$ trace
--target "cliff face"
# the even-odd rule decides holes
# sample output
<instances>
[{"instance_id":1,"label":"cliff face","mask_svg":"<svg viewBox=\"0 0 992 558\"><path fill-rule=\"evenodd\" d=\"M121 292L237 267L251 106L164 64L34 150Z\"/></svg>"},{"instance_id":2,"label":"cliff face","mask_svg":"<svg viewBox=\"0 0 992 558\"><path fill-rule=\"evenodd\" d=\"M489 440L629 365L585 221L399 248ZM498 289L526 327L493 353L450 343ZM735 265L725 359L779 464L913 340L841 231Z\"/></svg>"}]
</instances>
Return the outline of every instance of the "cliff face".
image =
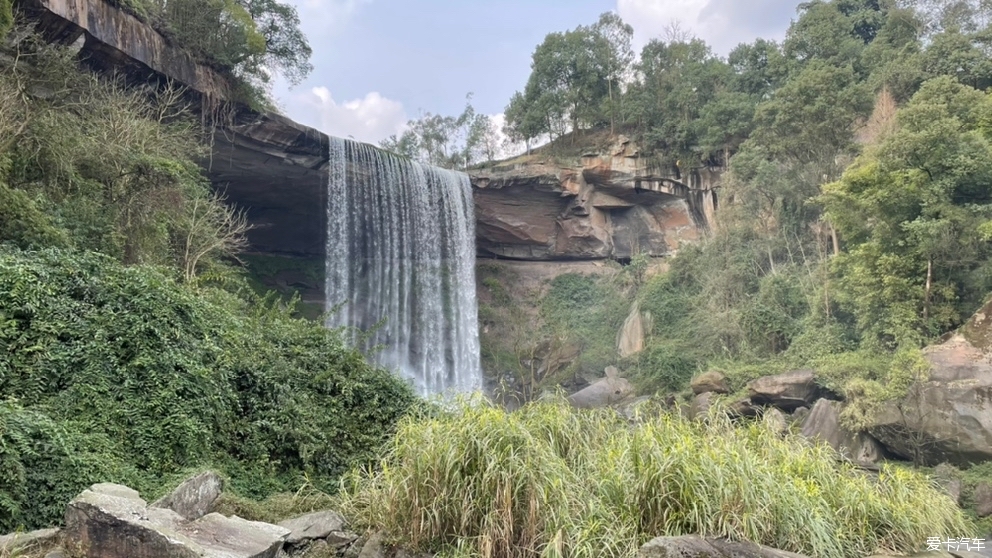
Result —
<instances>
[{"instance_id":1,"label":"cliff face","mask_svg":"<svg viewBox=\"0 0 992 558\"><path fill-rule=\"evenodd\" d=\"M210 179L234 204L246 209L255 228L248 234L254 252L323 259L326 239L328 136L275 114L256 112L230 101L231 85L223 75L193 59L150 26L102 0L21 0L20 6L47 40L78 47L80 59L99 71L120 73L135 84L175 82L188 89L187 97L195 111L212 115L222 110L224 124L213 131L213 155L202 163ZM687 170L677 177L641 156L631 142L621 137L613 146L561 164L535 156L520 158L474 174L479 255L542 261L624 259L640 252L659 257L674 252L682 241L693 241L711 221L719 173L708 169ZM311 290L318 293L323 288L314 284Z\"/></svg>"},{"instance_id":2,"label":"cliff face","mask_svg":"<svg viewBox=\"0 0 992 558\"><path fill-rule=\"evenodd\" d=\"M674 176L640 153L636 145L621 135L610 148L582 156L566 165L555 165L549 159L536 156L522 157L473 175L478 226L477 231L480 257L488 255L523 260L571 260L626 259L638 254L664 256L676 252L681 242L698 240L701 231L709 227L716 207L716 194L721 172L713 169L691 169L679 176Z\"/></svg>"}]
</instances>

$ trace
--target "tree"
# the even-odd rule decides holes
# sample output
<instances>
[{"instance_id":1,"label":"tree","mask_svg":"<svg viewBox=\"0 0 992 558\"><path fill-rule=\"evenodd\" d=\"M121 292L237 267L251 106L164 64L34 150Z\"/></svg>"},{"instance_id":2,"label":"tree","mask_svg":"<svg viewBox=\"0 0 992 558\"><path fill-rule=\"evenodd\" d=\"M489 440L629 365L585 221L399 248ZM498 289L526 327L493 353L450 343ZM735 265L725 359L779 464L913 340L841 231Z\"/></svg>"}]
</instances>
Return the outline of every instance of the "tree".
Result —
<instances>
[{"instance_id":1,"label":"tree","mask_svg":"<svg viewBox=\"0 0 992 558\"><path fill-rule=\"evenodd\" d=\"M869 150L835 183L825 186L821 201L847 248L836 262L844 300L855 316L867 343L879 345L917 344L958 324L962 316L974 310L991 287L985 273L977 273L992 253L980 231L992 218L992 145L979 126L980 115L991 107L989 97L946 76L929 81L897 115L898 129L886 136L878 146Z\"/></svg>"},{"instance_id":2,"label":"tree","mask_svg":"<svg viewBox=\"0 0 992 558\"><path fill-rule=\"evenodd\" d=\"M300 29L300 19L294 6L274 0L238 0L239 4L247 11L254 23L255 30L263 36L265 41L265 54L256 61L279 72L293 85L299 84L313 69L309 61L312 51L306 37ZM253 74L262 75L262 67L252 68Z\"/></svg>"},{"instance_id":3,"label":"tree","mask_svg":"<svg viewBox=\"0 0 992 558\"><path fill-rule=\"evenodd\" d=\"M631 86L629 107L633 121L639 125L642 137L648 146L662 149L672 162L681 159L698 158L699 144L697 121L704 106L713 100L719 91L726 88L732 77L730 67L713 55L708 45L699 39L693 39L688 42L665 42L655 39L643 48L638 69L640 80Z\"/></svg>"},{"instance_id":4,"label":"tree","mask_svg":"<svg viewBox=\"0 0 992 558\"><path fill-rule=\"evenodd\" d=\"M553 139L568 132L580 130L585 125L595 125L604 122L601 110L605 100L609 99L612 85L623 72L617 48L622 50L622 44L611 44L606 34L621 36L627 30L618 19L604 16L600 28L581 26L572 31L548 34L532 55L532 71L523 93L514 95L506 111L508 127L514 136L526 141L546 132Z\"/></svg>"},{"instance_id":5,"label":"tree","mask_svg":"<svg viewBox=\"0 0 992 558\"><path fill-rule=\"evenodd\" d=\"M622 112L622 107L617 106L618 101L622 101L623 86L631 79L630 75L634 58L634 54L632 46L633 28L627 24L614 12L606 12L600 16L599 20L591 29L605 40L600 45L607 48L607 51L598 55L605 61L605 71L609 86L608 113L610 117L611 133L615 131L616 120L618 112Z\"/></svg>"}]
</instances>

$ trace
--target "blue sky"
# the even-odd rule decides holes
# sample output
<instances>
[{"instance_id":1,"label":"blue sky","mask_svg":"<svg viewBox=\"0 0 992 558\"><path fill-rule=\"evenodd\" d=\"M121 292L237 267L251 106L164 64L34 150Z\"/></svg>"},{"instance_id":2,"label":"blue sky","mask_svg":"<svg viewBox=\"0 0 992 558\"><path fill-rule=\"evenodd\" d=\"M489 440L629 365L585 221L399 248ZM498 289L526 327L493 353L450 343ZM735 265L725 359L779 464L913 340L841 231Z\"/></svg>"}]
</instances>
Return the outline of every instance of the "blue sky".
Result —
<instances>
[{"instance_id":1,"label":"blue sky","mask_svg":"<svg viewBox=\"0 0 992 558\"><path fill-rule=\"evenodd\" d=\"M738 44L759 37L781 39L795 13L796 0L318 0L290 0L299 10L303 26L312 47L314 71L306 81L291 90L279 82L273 90L278 103L290 118L332 134L374 143L402 130L407 120L424 112L458 114L464 106L466 93L473 92L472 103L479 112L500 115L513 92L523 88L529 74L530 56L546 34L592 23L605 11L616 11L635 28L635 48L662 34L673 20L708 42L722 55Z\"/></svg>"}]
</instances>

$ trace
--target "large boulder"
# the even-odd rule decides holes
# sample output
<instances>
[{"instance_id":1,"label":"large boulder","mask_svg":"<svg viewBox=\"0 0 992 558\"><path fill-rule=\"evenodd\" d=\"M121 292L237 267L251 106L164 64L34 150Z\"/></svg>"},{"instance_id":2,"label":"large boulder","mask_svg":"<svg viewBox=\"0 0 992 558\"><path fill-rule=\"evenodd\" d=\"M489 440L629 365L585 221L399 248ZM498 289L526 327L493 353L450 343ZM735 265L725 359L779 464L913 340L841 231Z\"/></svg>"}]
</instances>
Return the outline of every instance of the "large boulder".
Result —
<instances>
[{"instance_id":1,"label":"large boulder","mask_svg":"<svg viewBox=\"0 0 992 558\"><path fill-rule=\"evenodd\" d=\"M816 384L814 370L799 370L777 375L758 378L747 385L752 404L774 406L786 412L792 412L800 407L808 406L825 394L825 390Z\"/></svg>"},{"instance_id":2,"label":"large boulder","mask_svg":"<svg viewBox=\"0 0 992 558\"><path fill-rule=\"evenodd\" d=\"M961 465L992 460L992 343L992 302L972 317L967 324L940 344L926 348L924 354L931 366L929 378L912 386L905 398L885 403L875 415L870 432L892 453L926 464L934 465L945 461Z\"/></svg>"},{"instance_id":3,"label":"large boulder","mask_svg":"<svg viewBox=\"0 0 992 558\"><path fill-rule=\"evenodd\" d=\"M153 507L166 508L173 510L187 520L195 520L213 511L216 503L223 491L224 481L220 476L213 472L207 471L186 480L169 494L152 504Z\"/></svg>"},{"instance_id":4,"label":"large boulder","mask_svg":"<svg viewBox=\"0 0 992 558\"><path fill-rule=\"evenodd\" d=\"M581 408L591 408L602 407L622 402L633 394L635 387L627 380L619 376L618 370L611 366L606 368L606 377L571 395L568 399L573 406Z\"/></svg>"},{"instance_id":5,"label":"large boulder","mask_svg":"<svg viewBox=\"0 0 992 558\"><path fill-rule=\"evenodd\" d=\"M692 535L688 536L666 537L655 538L641 547L638 553L638 558L806 558L801 555L747 542L733 542L723 539L707 538Z\"/></svg>"},{"instance_id":6,"label":"large boulder","mask_svg":"<svg viewBox=\"0 0 992 558\"><path fill-rule=\"evenodd\" d=\"M188 521L172 509L149 507L136 491L124 486L111 484L97 484L80 494L69 503L65 517L65 533L68 538L86 550L87 556L95 558L276 558L290 530L278 526L210 513L194 521Z\"/></svg>"},{"instance_id":7,"label":"large boulder","mask_svg":"<svg viewBox=\"0 0 992 558\"><path fill-rule=\"evenodd\" d=\"M280 522L279 525L291 531L285 542L295 545L309 540L324 539L331 546L338 547L356 540L357 535L345 531L346 521L339 513L331 510L325 510L307 514Z\"/></svg>"},{"instance_id":8,"label":"large boulder","mask_svg":"<svg viewBox=\"0 0 992 558\"><path fill-rule=\"evenodd\" d=\"M635 302L617 337L618 354L622 359L639 353L643 351L645 347L645 339L647 332L651 330L650 316L641 312L639 304Z\"/></svg>"},{"instance_id":9,"label":"large boulder","mask_svg":"<svg viewBox=\"0 0 992 558\"><path fill-rule=\"evenodd\" d=\"M698 395L709 392L721 394L726 394L730 393L726 378L722 373L715 371L708 371L692 379L690 386L694 394Z\"/></svg>"},{"instance_id":10,"label":"large boulder","mask_svg":"<svg viewBox=\"0 0 992 558\"><path fill-rule=\"evenodd\" d=\"M863 432L854 432L842 426L840 422L840 413L843 406L842 402L820 399L815 404L803 423L801 433L805 437L822 441L828 444L838 451L847 458L858 463L876 463L884 457L884 450L880 443L868 434Z\"/></svg>"}]
</instances>

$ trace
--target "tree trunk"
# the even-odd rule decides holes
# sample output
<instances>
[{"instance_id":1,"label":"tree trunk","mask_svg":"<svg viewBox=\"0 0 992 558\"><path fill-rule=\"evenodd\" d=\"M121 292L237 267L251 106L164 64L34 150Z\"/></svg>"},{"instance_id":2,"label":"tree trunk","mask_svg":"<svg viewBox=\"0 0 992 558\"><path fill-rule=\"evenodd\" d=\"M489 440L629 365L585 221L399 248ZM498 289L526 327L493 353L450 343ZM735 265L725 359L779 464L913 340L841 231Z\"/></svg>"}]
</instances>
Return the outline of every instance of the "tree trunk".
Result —
<instances>
[{"instance_id":1,"label":"tree trunk","mask_svg":"<svg viewBox=\"0 0 992 558\"><path fill-rule=\"evenodd\" d=\"M613 95L612 88L612 80L608 80L609 90L610 107L611 127L611 136L615 135L615 115Z\"/></svg>"},{"instance_id":2,"label":"tree trunk","mask_svg":"<svg viewBox=\"0 0 992 558\"><path fill-rule=\"evenodd\" d=\"M839 246L839 239L835 228L831 222L830 227L830 232L832 243L833 251L833 255L835 256L839 255L840 251Z\"/></svg>"},{"instance_id":3,"label":"tree trunk","mask_svg":"<svg viewBox=\"0 0 992 558\"><path fill-rule=\"evenodd\" d=\"M931 297L932 283L933 261L931 256L928 260L925 288L925 295L923 313L923 318L925 322L929 319Z\"/></svg>"}]
</instances>

